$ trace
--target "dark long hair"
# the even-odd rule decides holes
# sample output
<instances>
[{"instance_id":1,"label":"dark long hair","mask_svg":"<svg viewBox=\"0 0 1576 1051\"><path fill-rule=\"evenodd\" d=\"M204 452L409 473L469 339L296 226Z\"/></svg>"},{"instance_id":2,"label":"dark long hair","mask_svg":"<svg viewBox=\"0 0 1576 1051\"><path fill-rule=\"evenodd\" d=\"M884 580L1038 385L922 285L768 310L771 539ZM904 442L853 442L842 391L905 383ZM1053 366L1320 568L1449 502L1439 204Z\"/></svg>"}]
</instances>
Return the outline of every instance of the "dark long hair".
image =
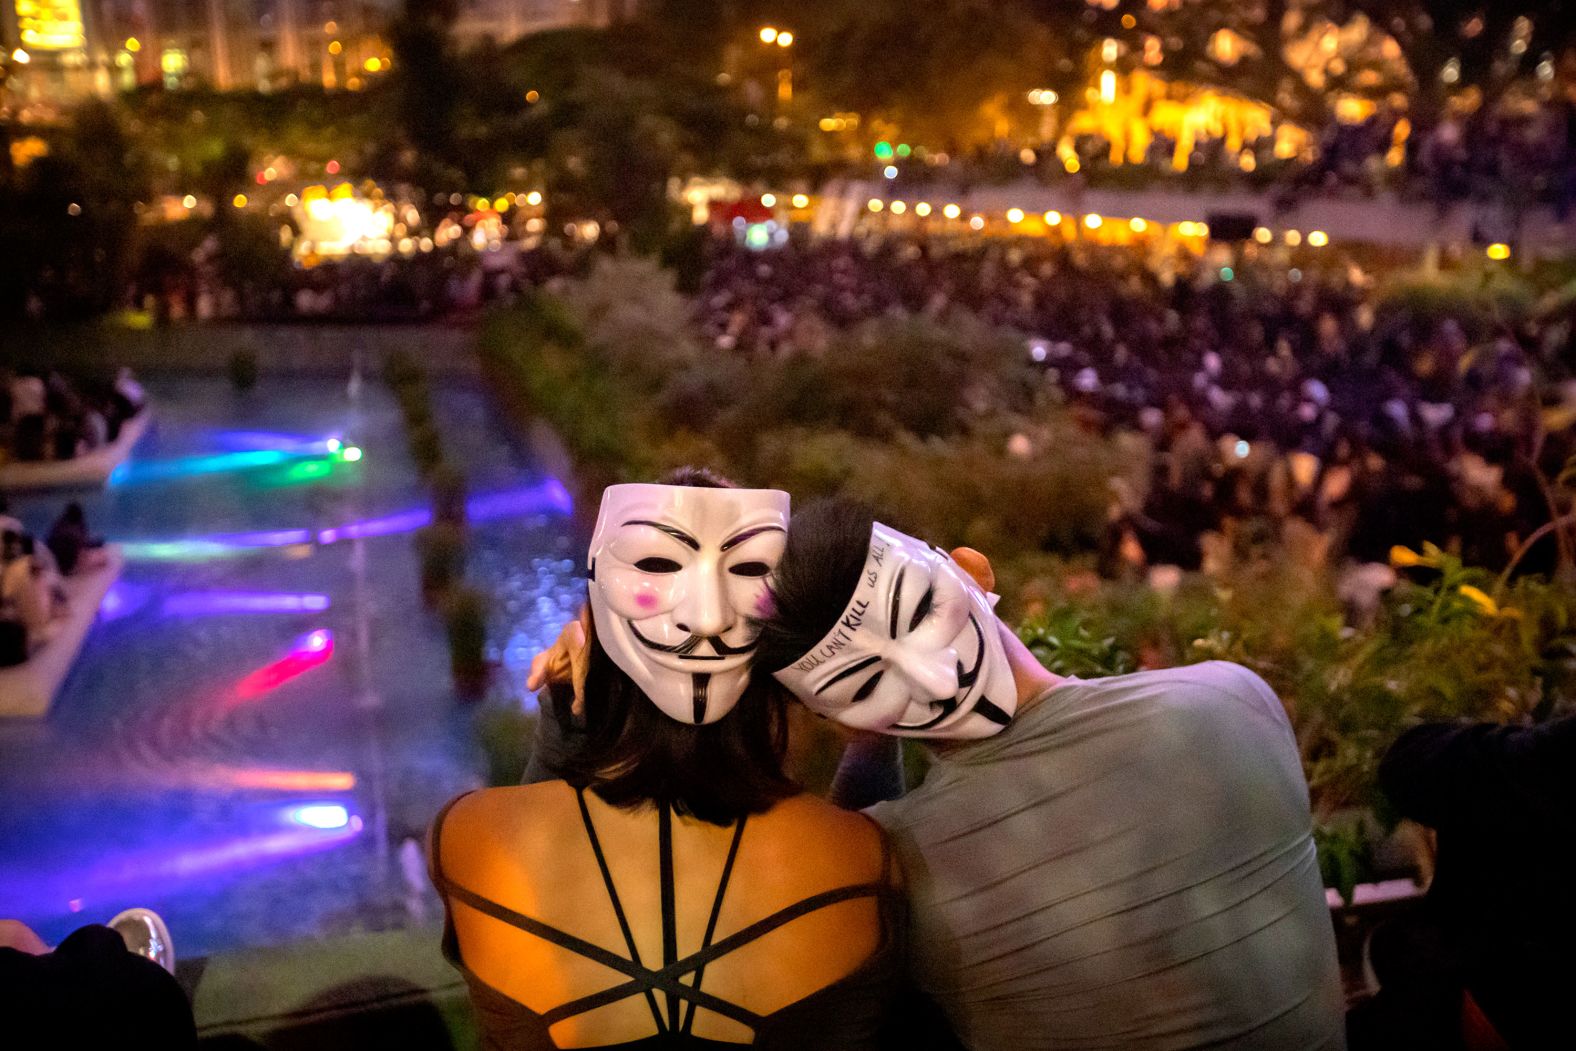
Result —
<instances>
[{"instance_id":1,"label":"dark long hair","mask_svg":"<svg viewBox=\"0 0 1576 1051\"><path fill-rule=\"evenodd\" d=\"M650 804L667 804L678 814L725 826L748 814L760 813L800 790L784 770L787 742L786 700L783 691L768 677L753 678L733 710L716 722L698 726L681 723L664 714L613 660L599 643L593 640L586 684L586 734L580 746L557 763L553 771L574 787L589 788L610 805L631 809Z\"/></svg>"},{"instance_id":2,"label":"dark long hair","mask_svg":"<svg viewBox=\"0 0 1576 1051\"><path fill-rule=\"evenodd\" d=\"M770 613L753 619L759 635L751 663L758 677L776 672L802 659L825 638L844 614L858 586L867 558L875 515L867 506L843 498L820 501L794 516L783 555L772 575Z\"/></svg>"},{"instance_id":3,"label":"dark long hair","mask_svg":"<svg viewBox=\"0 0 1576 1051\"><path fill-rule=\"evenodd\" d=\"M678 814L725 826L748 814L761 813L801 789L783 770L787 749L787 699L782 688L767 676L754 676L732 711L714 723L698 726L684 724L665 715L615 662L593 635L585 689L587 722L581 745L553 763L553 772L577 788L589 788L610 805L631 809L651 804L666 804ZM706 469L682 468L664 478L664 484L712 488L736 488L732 482Z\"/></svg>"}]
</instances>

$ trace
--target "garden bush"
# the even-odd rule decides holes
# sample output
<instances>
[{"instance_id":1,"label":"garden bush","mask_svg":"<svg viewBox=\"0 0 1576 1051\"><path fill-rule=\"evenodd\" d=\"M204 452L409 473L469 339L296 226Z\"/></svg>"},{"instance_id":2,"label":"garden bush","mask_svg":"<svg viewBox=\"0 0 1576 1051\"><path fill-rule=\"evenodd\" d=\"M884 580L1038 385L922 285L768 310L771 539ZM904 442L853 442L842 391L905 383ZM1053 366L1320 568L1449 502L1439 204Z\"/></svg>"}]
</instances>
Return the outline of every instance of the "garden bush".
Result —
<instances>
[{"instance_id":1,"label":"garden bush","mask_svg":"<svg viewBox=\"0 0 1576 1051\"><path fill-rule=\"evenodd\" d=\"M444 604L444 614L452 676L457 694L465 699L478 699L484 694L491 669L485 655L490 603L489 597L477 588L466 585L451 589Z\"/></svg>"},{"instance_id":2,"label":"garden bush","mask_svg":"<svg viewBox=\"0 0 1576 1051\"><path fill-rule=\"evenodd\" d=\"M259 360L257 352L250 348L235 350L228 359L228 374L232 385L236 390L245 393L255 388L259 380Z\"/></svg>"},{"instance_id":3,"label":"garden bush","mask_svg":"<svg viewBox=\"0 0 1576 1051\"><path fill-rule=\"evenodd\" d=\"M465 567L467 547L464 531L454 524L439 521L419 531L416 537L422 596L429 607L439 606L453 585L463 578Z\"/></svg>"}]
</instances>

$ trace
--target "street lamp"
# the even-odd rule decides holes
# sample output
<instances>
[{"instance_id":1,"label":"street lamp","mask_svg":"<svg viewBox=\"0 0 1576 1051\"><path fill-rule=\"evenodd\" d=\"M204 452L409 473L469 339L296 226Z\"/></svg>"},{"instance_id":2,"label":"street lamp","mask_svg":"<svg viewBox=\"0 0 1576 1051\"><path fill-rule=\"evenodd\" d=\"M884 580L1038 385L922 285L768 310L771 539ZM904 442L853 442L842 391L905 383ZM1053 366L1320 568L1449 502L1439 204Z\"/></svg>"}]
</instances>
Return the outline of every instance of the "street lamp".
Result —
<instances>
[{"instance_id":1,"label":"street lamp","mask_svg":"<svg viewBox=\"0 0 1576 1051\"><path fill-rule=\"evenodd\" d=\"M770 26L764 26L759 31L759 38L763 44L769 47L775 45L785 51L784 64L779 70L777 76L778 89L777 94L779 103L785 106L793 100L793 73L786 52L795 43L795 36L791 31Z\"/></svg>"}]
</instances>

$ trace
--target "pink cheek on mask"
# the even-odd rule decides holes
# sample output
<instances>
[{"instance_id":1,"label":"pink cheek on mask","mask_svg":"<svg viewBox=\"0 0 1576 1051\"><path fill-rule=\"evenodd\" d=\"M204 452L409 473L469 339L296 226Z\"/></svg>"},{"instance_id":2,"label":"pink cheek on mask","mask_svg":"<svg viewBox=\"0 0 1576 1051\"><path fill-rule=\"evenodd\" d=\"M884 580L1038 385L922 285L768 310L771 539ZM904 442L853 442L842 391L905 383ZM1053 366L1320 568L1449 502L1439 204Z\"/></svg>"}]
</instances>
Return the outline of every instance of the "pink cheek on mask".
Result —
<instances>
[{"instance_id":1,"label":"pink cheek on mask","mask_svg":"<svg viewBox=\"0 0 1576 1051\"><path fill-rule=\"evenodd\" d=\"M648 592L643 592L634 596L634 601L637 606L643 610L653 610L657 605L657 600L655 596Z\"/></svg>"}]
</instances>

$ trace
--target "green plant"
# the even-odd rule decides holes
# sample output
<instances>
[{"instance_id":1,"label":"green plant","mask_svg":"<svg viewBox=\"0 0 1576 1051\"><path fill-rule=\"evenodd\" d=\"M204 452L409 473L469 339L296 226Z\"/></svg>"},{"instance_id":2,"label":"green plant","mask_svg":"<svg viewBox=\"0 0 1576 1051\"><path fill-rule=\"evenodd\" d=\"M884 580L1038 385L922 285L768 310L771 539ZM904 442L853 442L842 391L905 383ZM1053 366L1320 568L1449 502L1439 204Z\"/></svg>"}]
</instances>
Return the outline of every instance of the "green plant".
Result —
<instances>
[{"instance_id":1,"label":"green plant","mask_svg":"<svg viewBox=\"0 0 1576 1051\"><path fill-rule=\"evenodd\" d=\"M533 752L538 714L525 711L517 701L511 700L503 703L490 704L477 712L474 724L477 741L485 757L487 784L495 788L518 785Z\"/></svg>"},{"instance_id":2,"label":"green plant","mask_svg":"<svg viewBox=\"0 0 1576 1051\"><path fill-rule=\"evenodd\" d=\"M250 348L235 350L230 356L228 362L228 373L232 385L237 391L246 392L256 387L259 379L259 360L257 352Z\"/></svg>"},{"instance_id":3,"label":"green plant","mask_svg":"<svg viewBox=\"0 0 1576 1051\"><path fill-rule=\"evenodd\" d=\"M432 495L434 522L457 526L464 526L467 516L466 504L469 490L467 479L463 471L447 463L439 463L431 471L428 478Z\"/></svg>"},{"instance_id":4,"label":"green plant","mask_svg":"<svg viewBox=\"0 0 1576 1051\"><path fill-rule=\"evenodd\" d=\"M451 670L456 691L464 699L478 699L485 690L491 668L485 656L490 600L485 593L472 586L460 585L451 589L444 604L444 618L449 650Z\"/></svg>"},{"instance_id":5,"label":"green plant","mask_svg":"<svg viewBox=\"0 0 1576 1051\"><path fill-rule=\"evenodd\" d=\"M407 441L410 454L423 477L430 477L443 461L442 437L434 423L426 422L411 427L408 432Z\"/></svg>"},{"instance_id":6,"label":"green plant","mask_svg":"<svg viewBox=\"0 0 1576 1051\"><path fill-rule=\"evenodd\" d=\"M439 521L419 531L415 538L419 562L422 595L429 607L437 605L464 573L467 546L464 531L453 524Z\"/></svg>"}]
</instances>

